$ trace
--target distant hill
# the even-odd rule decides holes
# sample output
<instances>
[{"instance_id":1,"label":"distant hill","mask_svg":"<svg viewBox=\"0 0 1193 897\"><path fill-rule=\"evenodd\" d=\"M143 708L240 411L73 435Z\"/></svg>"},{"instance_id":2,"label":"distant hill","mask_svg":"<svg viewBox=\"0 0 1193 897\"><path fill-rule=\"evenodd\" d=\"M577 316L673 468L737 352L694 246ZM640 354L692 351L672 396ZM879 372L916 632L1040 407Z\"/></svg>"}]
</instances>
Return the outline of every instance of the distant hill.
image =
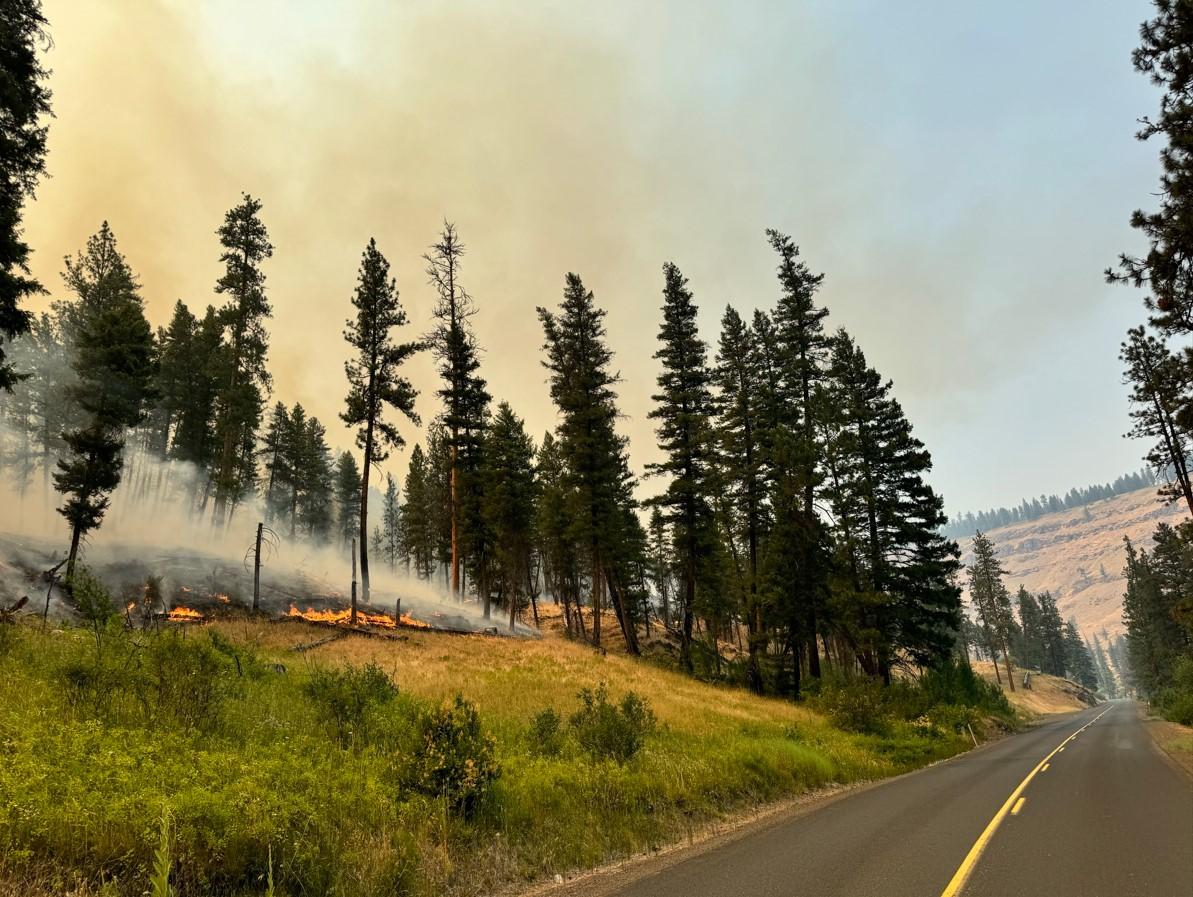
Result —
<instances>
[{"instance_id":1,"label":"distant hill","mask_svg":"<svg viewBox=\"0 0 1193 897\"><path fill-rule=\"evenodd\" d=\"M1152 532L1161 521L1176 523L1188 517L1182 505L1162 505L1157 499L1155 487L1150 487L990 530L986 534L995 542L1000 557L1008 572L1007 585L1014 593L1021 584L1032 592L1051 591L1065 620L1073 618L1086 639L1104 630L1112 637L1124 631L1121 617L1125 556L1123 537L1128 536L1139 545L1150 548ZM972 560L971 540L959 539L966 565Z\"/></svg>"}]
</instances>

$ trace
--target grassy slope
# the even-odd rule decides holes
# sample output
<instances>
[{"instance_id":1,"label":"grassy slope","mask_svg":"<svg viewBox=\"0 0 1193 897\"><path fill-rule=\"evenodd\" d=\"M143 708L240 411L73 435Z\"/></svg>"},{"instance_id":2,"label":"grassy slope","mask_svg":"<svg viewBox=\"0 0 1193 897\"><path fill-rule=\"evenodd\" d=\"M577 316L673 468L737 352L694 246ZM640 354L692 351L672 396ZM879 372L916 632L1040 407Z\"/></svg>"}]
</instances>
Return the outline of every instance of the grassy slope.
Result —
<instances>
[{"instance_id":1,"label":"grassy slope","mask_svg":"<svg viewBox=\"0 0 1193 897\"><path fill-rule=\"evenodd\" d=\"M0 890L83 877L118 879L112 894L142 894L163 806L176 818L175 862L189 893L260 893L269 849L282 894L486 893L501 885L597 864L678 839L703 822L816 787L891 775L964 749L963 739L901 724L884 737L843 733L806 708L702 683L648 664L555 639L524 641L413 632L400 642L351 636L300 655L289 649L325 636L326 630L300 624L218 623L223 635L289 670L239 679L215 726L201 732L147 719L130 699L101 712L67 702L62 670L93 650L85 631L46 634L21 626L0 660ZM460 692L478 704L484 725L494 734L503 773L476 818L453 817L437 800L406 791L400 783L411 753L402 741L347 752L339 748L300 690L310 667L373 662L391 674L410 704L434 702ZM560 757L532 758L527 751L527 722L545 706L569 715L578 689L604 681L615 698L631 688L648 698L662 726L640 755L625 765L588 759L572 744ZM206 631L192 630L187 639L207 639Z\"/></svg>"},{"instance_id":2,"label":"grassy slope","mask_svg":"<svg viewBox=\"0 0 1193 897\"><path fill-rule=\"evenodd\" d=\"M1046 515L1036 520L991 530L987 534L998 547L1000 556L1008 571L1007 585L1016 590L1021 583L1031 592L1052 591L1064 619L1074 618L1086 638L1104 630L1112 637L1123 631L1121 605L1125 582L1122 573L1125 562L1124 536L1128 536L1139 546L1151 548L1151 535L1161 521L1176 523L1186 516L1181 506L1160 504L1152 487L1080 507ZM971 560L969 539L962 540L965 563Z\"/></svg>"},{"instance_id":3,"label":"grassy slope","mask_svg":"<svg viewBox=\"0 0 1193 897\"><path fill-rule=\"evenodd\" d=\"M1088 708L1094 699L1088 690L1070 680L1045 674L1033 673L1031 678L1032 686L1030 690L1022 689L1022 671L1016 670L1016 692L1010 692L1005 683L1005 667L1000 665L1003 681L1002 690L1013 706L1030 717L1041 714L1069 712ZM997 682L993 667L990 661L974 661L970 663L978 674L992 683Z\"/></svg>"}]
</instances>

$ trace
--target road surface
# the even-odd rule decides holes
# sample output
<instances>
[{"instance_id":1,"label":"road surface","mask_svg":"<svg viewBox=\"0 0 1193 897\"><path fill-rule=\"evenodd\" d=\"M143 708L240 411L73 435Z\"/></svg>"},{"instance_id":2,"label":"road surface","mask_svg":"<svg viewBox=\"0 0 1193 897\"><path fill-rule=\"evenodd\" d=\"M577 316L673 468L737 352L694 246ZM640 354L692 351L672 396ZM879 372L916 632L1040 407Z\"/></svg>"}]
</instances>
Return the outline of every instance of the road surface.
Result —
<instances>
[{"instance_id":1,"label":"road surface","mask_svg":"<svg viewBox=\"0 0 1193 897\"><path fill-rule=\"evenodd\" d=\"M837 799L814 811L650 871L649 863L620 881L593 881L581 892L622 897L1006 897L1193 897L1193 781L1159 752L1141 722L1138 704L1115 701L1062 717L950 761Z\"/></svg>"}]
</instances>

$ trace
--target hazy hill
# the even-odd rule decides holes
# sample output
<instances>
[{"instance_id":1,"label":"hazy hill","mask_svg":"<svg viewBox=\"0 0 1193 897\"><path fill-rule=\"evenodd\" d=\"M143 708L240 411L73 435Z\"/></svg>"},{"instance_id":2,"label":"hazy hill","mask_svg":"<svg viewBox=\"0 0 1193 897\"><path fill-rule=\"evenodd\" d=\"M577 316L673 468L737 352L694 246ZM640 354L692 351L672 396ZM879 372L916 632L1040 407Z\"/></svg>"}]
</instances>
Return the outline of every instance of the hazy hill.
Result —
<instances>
[{"instance_id":1,"label":"hazy hill","mask_svg":"<svg viewBox=\"0 0 1193 897\"><path fill-rule=\"evenodd\" d=\"M1124 631L1121 615L1125 557L1123 536L1150 548L1150 536L1160 521L1178 522L1187 516L1181 504L1166 506L1157 501L1155 489L1150 487L1083 506L1052 513L1031 521L993 529L987 533L997 546L1008 573L1008 587L1016 591L1021 583L1031 592L1051 591L1064 618L1074 618L1085 637L1104 630L1112 636ZM972 561L970 539L961 540L964 563Z\"/></svg>"}]
</instances>

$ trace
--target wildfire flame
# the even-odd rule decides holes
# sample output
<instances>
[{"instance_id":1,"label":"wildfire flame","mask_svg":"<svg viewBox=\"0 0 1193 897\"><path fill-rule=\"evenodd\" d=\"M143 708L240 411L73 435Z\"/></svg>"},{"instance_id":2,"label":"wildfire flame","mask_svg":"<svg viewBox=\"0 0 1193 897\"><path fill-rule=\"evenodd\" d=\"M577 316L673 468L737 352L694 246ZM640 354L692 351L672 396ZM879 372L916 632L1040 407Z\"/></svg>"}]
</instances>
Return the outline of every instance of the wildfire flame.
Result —
<instances>
[{"instance_id":1,"label":"wildfire flame","mask_svg":"<svg viewBox=\"0 0 1193 897\"><path fill-rule=\"evenodd\" d=\"M201 621L204 617L199 611L183 606L176 606L167 613L167 619L171 621L185 622L192 621Z\"/></svg>"},{"instance_id":2,"label":"wildfire flame","mask_svg":"<svg viewBox=\"0 0 1193 897\"><path fill-rule=\"evenodd\" d=\"M351 620L351 610L320 610L310 609L300 610L292 603L286 616L325 624L342 625L349 625ZM357 624L395 630L399 624L392 615L365 612L357 609ZM403 613L400 618L400 626L425 629L432 628L429 624Z\"/></svg>"}]
</instances>

